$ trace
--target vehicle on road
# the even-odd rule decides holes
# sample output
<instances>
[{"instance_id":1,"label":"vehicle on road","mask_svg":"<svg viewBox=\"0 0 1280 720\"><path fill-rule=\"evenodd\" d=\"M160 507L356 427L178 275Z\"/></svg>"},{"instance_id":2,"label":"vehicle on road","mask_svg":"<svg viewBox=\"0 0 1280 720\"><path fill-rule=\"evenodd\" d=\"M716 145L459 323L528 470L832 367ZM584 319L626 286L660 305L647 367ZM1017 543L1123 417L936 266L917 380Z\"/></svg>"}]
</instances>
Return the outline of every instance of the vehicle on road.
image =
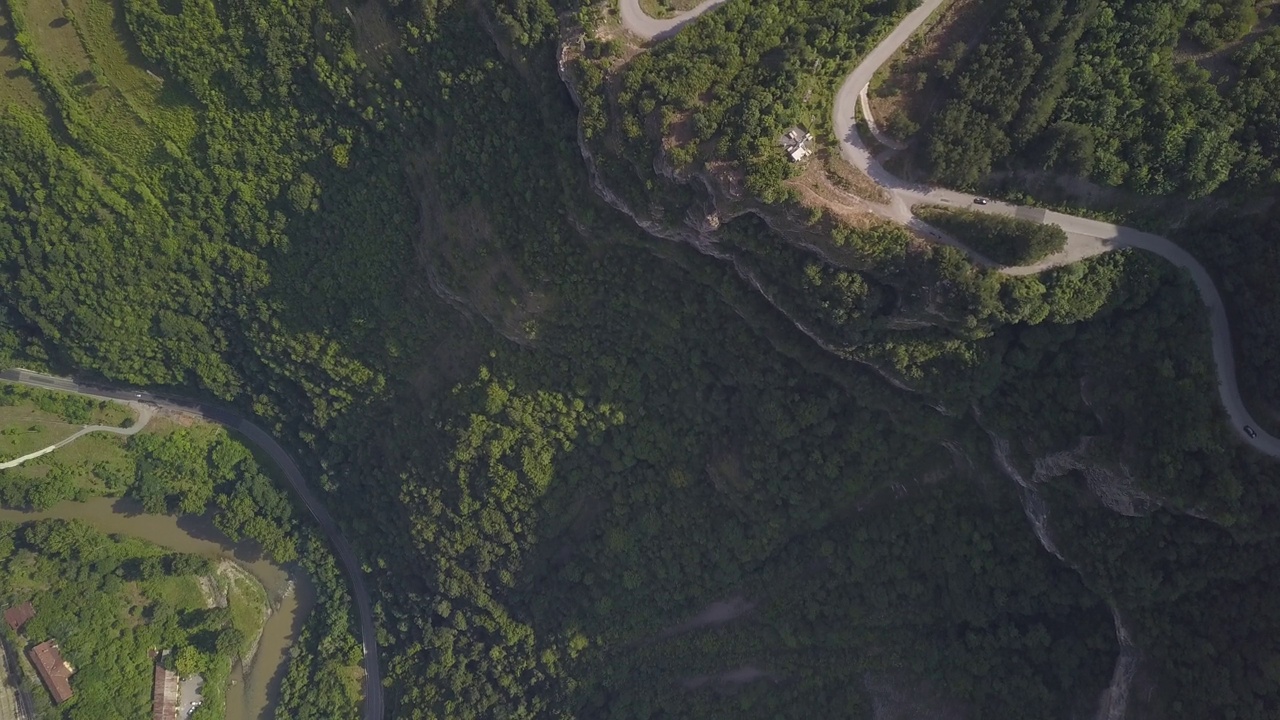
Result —
<instances>
[{"instance_id":1,"label":"vehicle on road","mask_svg":"<svg viewBox=\"0 0 1280 720\"><path fill-rule=\"evenodd\" d=\"M986 205L989 203L988 199L980 197L974 198L974 203L980 205Z\"/></svg>"},{"instance_id":2,"label":"vehicle on road","mask_svg":"<svg viewBox=\"0 0 1280 720\"><path fill-rule=\"evenodd\" d=\"M1249 425L1246 425L1242 427L1244 431L1249 438L1253 439L1257 437L1256 431Z\"/></svg>"}]
</instances>

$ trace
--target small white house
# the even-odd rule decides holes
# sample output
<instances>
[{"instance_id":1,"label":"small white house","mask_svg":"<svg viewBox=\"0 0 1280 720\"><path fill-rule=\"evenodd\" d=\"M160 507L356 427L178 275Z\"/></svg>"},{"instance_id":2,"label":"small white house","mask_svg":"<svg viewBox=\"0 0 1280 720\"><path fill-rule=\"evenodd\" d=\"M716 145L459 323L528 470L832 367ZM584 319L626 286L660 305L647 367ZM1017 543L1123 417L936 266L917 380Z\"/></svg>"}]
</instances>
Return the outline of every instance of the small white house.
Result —
<instances>
[{"instance_id":1,"label":"small white house","mask_svg":"<svg viewBox=\"0 0 1280 720\"><path fill-rule=\"evenodd\" d=\"M813 138L811 134L799 127L792 127L780 138L780 142L789 158L794 162L799 162L812 155Z\"/></svg>"},{"instance_id":2,"label":"small white house","mask_svg":"<svg viewBox=\"0 0 1280 720\"><path fill-rule=\"evenodd\" d=\"M798 144L787 153L793 162L798 162L803 160L813 152L808 147L802 144Z\"/></svg>"}]
</instances>

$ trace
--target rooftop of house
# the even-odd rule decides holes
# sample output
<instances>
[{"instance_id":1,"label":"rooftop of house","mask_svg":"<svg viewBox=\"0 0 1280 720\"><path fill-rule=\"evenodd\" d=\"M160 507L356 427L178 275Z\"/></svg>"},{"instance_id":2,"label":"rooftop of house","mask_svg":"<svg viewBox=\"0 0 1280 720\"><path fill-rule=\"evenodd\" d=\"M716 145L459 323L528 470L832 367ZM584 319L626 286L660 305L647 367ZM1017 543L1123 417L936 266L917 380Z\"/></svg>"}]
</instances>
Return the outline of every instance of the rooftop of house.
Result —
<instances>
[{"instance_id":1,"label":"rooftop of house","mask_svg":"<svg viewBox=\"0 0 1280 720\"><path fill-rule=\"evenodd\" d=\"M4 620L15 632L21 629L24 624L35 616L36 612L31 602L27 602L10 608L4 611Z\"/></svg>"},{"instance_id":2,"label":"rooftop of house","mask_svg":"<svg viewBox=\"0 0 1280 720\"><path fill-rule=\"evenodd\" d=\"M798 144L788 151L788 155L794 162L798 162L808 157L812 152L808 147L803 144Z\"/></svg>"},{"instance_id":3,"label":"rooftop of house","mask_svg":"<svg viewBox=\"0 0 1280 720\"><path fill-rule=\"evenodd\" d=\"M51 639L29 649L27 654L37 671L42 681L51 694L55 705L64 702L72 696L73 692L69 682L73 669L64 659L56 642Z\"/></svg>"},{"instance_id":4,"label":"rooftop of house","mask_svg":"<svg viewBox=\"0 0 1280 720\"><path fill-rule=\"evenodd\" d=\"M801 127L794 126L780 137L779 142L788 156L794 163L802 160L812 154L812 135Z\"/></svg>"},{"instance_id":5,"label":"rooftop of house","mask_svg":"<svg viewBox=\"0 0 1280 720\"><path fill-rule=\"evenodd\" d=\"M781 137L779 141L783 146L789 149L794 146L806 143L813 137L809 132L798 126L793 126L786 131Z\"/></svg>"},{"instance_id":6,"label":"rooftop of house","mask_svg":"<svg viewBox=\"0 0 1280 720\"><path fill-rule=\"evenodd\" d=\"M177 673L166 669L162 664L156 663L154 673L153 702L153 720L177 720L178 716L179 690L179 679Z\"/></svg>"}]
</instances>

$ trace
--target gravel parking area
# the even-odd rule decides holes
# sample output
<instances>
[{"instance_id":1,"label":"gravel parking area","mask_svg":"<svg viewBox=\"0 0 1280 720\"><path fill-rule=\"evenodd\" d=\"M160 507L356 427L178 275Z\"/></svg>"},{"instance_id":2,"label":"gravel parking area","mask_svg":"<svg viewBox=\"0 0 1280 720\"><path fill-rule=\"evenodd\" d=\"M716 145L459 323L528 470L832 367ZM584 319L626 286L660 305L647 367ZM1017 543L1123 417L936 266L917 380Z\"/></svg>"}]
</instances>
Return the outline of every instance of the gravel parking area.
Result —
<instances>
[{"instance_id":1,"label":"gravel parking area","mask_svg":"<svg viewBox=\"0 0 1280 720\"><path fill-rule=\"evenodd\" d=\"M186 720L203 699L200 691L203 684L203 678L197 674L181 680L180 685L179 716L180 720Z\"/></svg>"}]
</instances>

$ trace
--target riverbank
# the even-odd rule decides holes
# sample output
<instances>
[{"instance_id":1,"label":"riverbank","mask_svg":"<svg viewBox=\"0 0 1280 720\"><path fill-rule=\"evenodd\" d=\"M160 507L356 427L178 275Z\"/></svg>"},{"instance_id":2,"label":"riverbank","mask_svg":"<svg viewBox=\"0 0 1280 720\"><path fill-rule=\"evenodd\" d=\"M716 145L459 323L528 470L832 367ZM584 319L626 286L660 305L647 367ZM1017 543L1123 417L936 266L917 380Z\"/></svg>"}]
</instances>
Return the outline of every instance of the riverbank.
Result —
<instances>
[{"instance_id":1,"label":"riverbank","mask_svg":"<svg viewBox=\"0 0 1280 720\"><path fill-rule=\"evenodd\" d=\"M234 543L205 518L176 517L143 513L139 504L131 501L99 497L83 502L62 502L47 510L31 512L0 508L0 521L22 523L51 518L84 521L103 533L138 538L173 551L207 557L220 564L231 563L240 572L247 574L263 588L264 598L275 598L275 611L266 613L251 654L244 655L250 662L236 662L231 670L231 685L227 689L226 720L254 720L270 714L278 699L279 680L284 674L290 650L299 635L302 623L312 606L312 590L306 576L292 577L286 569L264 559L252 542Z\"/></svg>"},{"instance_id":2,"label":"riverbank","mask_svg":"<svg viewBox=\"0 0 1280 720\"><path fill-rule=\"evenodd\" d=\"M244 642L237 652L237 662L245 666L251 665L260 642L263 629L281 598L269 600L266 590L260 581L234 560L221 559L212 573L198 579L207 608L225 608L229 610L234 627L244 635ZM290 579L281 595L292 593L293 583Z\"/></svg>"},{"instance_id":3,"label":"riverbank","mask_svg":"<svg viewBox=\"0 0 1280 720\"><path fill-rule=\"evenodd\" d=\"M136 498L147 513L180 515L180 523L204 522L221 542L228 538L247 549L246 567L263 558L301 569L293 595L266 582L268 596L280 599L246 671L239 693L257 703L269 697L279 713L332 718L356 718L360 700L359 689L333 680L363 669L365 720L378 720L382 713L381 679L371 603L355 553L339 532L327 510L312 493L296 463L269 433L225 408L133 389L115 390L23 370L0 370L0 379L89 399L143 403L158 416L149 429L125 443L95 434L17 471L33 472L50 459L90 454L88 444L105 443L102 456L78 464L79 472L56 463L47 478L37 476L27 483L0 471L0 491L7 482L17 501L0 497L0 505L49 508L60 498L84 499L95 494ZM295 645L315 603L323 609L309 624L306 645ZM354 608L359 619L358 637L344 619ZM348 595L335 571L341 567L352 586ZM319 595L311 578L322 578ZM272 640L287 635L289 643ZM322 533L328 542L317 542Z\"/></svg>"}]
</instances>

